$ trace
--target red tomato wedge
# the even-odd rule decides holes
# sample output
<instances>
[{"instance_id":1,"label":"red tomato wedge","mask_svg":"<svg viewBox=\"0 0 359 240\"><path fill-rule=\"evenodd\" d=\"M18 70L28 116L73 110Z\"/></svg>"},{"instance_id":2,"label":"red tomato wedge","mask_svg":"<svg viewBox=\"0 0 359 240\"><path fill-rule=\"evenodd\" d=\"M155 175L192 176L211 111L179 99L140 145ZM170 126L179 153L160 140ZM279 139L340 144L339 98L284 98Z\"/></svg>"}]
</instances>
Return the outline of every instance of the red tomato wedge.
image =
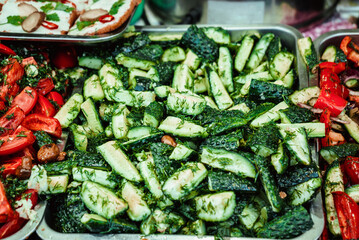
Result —
<instances>
[{"instance_id":1,"label":"red tomato wedge","mask_svg":"<svg viewBox=\"0 0 359 240\"><path fill-rule=\"evenodd\" d=\"M6 106L5 102L0 100L0 112L6 110Z\"/></svg>"},{"instance_id":2,"label":"red tomato wedge","mask_svg":"<svg viewBox=\"0 0 359 240\"><path fill-rule=\"evenodd\" d=\"M22 123L23 126L31 130L36 131L42 130L58 138L60 138L62 133L60 122L56 119L52 117L47 117L43 115L34 113L36 114L31 114L26 117Z\"/></svg>"},{"instance_id":3,"label":"red tomato wedge","mask_svg":"<svg viewBox=\"0 0 359 240\"><path fill-rule=\"evenodd\" d=\"M0 182L0 223L3 223L9 220L9 218L13 217L14 213L10 205L6 196L5 189L5 187L1 181ZM1 227L0 229L1 231Z\"/></svg>"},{"instance_id":4,"label":"red tomato wedge","mask_svg":"<svg viewBox=\"0 0 359 240\"><path fill-rule=\"evenodd\" d=\"M26 57L28 58L23 59L21 63L21 64L24 68L26 65L37 65L37 63L35 59L33 58L35 57Z\"/></svg>"},{"instance_id":5,"label":"red tomato wedge","mask_svg":"<svg viewBox=\"0 0 359 240\"><path fill-rule=\"evenodd\" d=\"M15 212L14 217L8 222L3 225L0 229L0 239L10 236L20 230L25 224L27 220L24 219L19 217L19 213Z\"/></svg>"},{"instance_id":6,"label":"red tomato wedge","mask_svg":"<svg viewBox=\"0 0 359 240\"><path fill-rule=\"evenodd\" d=\"M64 101L62 95L57 92L54 91L50 92L47 96L47 98L51 101L55 102L58 105L56 106L54 107L59 107L59 108L63 106L64 105Z\"/></svg>"},{"instance_id":7,"label":"red tomato wedge","mask_svg":"<svg viewBox=\"0 0 359 240\"><path fill-rule=\"evenodd\" d=\"M41 95L40 96L39 94L37 103L34 109L34 113L37 113L43 115L47 117L53 117L56 113L55 107L54 107L48 99Z\"/></svg>"},{"instance_id":8,"label":"red tomato wedge","mask_svg":"<svg viewBox=\"0 0 359 240\"><path fill-rule=\"evenodd\" d=\"M14 98L11 105L12 107L17 106L21 108L24 112L26 114L27 114L32 110L36 103L38 99L38 95L36 91L32 88L28 86L29 87L25 87L21 93Z\"/></svg>"},{"instance_id":9,"label":"red tomato wedge","mask_svg":"<svg viewBox=\"0 0 359 240\"><path fill-rule=\"evenodd\" d=\"M22 109L18 106L15 106L6 112L0 119L0 136L7 134L11 134L21 123L25 118L25 114Z\"/></svg>"},{"instance_id":10,"label":"red tomato wedge","mask_svg":"<svg viewBox=\"0 0 359 240\"><path fill-rule=\"evenodd\" d=\"M39 94L44 95L48 94L55 86L54 85L53 81L50 77L48 78L40 79L35 89Z\"/></svg>"},{"instance_id":11,"label":"red tomato wedge","mask_svg":"<svg viewBox=\"0 0 359 240\"><path fill-rule=\"evenodd\" d=\"M1 73L5 75L6 77L6 84L12 85L23 77L24 73L24 69L16 59L9 59L9 64L4 67L1 69Z\"/></svg>"},{"instance_id":12,"label":"red tomato wedge","mask_svg":"<svg viewBox=\"0 0 359 240\"><path fill-rule=\"evenodd\" d=\"M21 126L19 126L13 134L0 137L0 156L2 156L12 154L17 152L31 145L35 142L36 138L31 131Z\"/></svg>"},{"instance_id":13,"label":"red tomato wedge","mask_svg":"<svg viewBox=\"0 0 359 240\"><path fill-rule=\"evenodd\" d=\"M7 85L8 87L8 94L7 92L8 98L13 97L14 97L19 93L20 89L19 85L16 83L14 83L14 84L10 86L11 85Z\"/></svg>"}]
</instances>

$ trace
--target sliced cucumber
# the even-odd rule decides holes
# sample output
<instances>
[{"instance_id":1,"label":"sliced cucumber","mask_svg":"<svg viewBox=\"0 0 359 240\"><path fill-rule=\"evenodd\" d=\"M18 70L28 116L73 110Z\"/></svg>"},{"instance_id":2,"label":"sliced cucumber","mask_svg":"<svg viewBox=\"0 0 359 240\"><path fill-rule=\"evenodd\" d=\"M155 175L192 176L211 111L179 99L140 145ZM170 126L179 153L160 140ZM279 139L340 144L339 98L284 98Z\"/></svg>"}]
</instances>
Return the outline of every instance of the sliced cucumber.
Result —
<instances>
[{"instance_id":1,"label":"sliced cucumber","mask_svg":"<svg viewBox=\"0 0 359 240\"><path fill-rule=\"evenodd\" d=\"M54 117L54 118L58 119L62 128L66 128L70 126L70 125L77 116L79 114L81 105L83 102L83 96L77 93L74 94L74 95L69 98L67 102L63 105Z\"/></svg>"}]
</instances>

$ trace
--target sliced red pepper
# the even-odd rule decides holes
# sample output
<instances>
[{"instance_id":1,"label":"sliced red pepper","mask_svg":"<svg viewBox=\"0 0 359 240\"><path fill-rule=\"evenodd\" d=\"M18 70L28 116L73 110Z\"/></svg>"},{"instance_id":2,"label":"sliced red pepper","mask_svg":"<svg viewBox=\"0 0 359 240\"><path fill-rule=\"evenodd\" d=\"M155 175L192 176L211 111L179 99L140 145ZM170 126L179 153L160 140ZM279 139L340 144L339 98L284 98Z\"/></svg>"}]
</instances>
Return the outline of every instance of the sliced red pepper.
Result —
<instances>
[{"instance_id":1,"label":"sliced red pepper","mask_svg":"<svg viewBox=\"0 0 359 240\"><path fill-rule=\"evenodd\" d=\"M352 38L348 36L346 36L346 37L342 39L340 46L340 49L345 53L343 54L348 55L352 50L349 46L350 41L351 43Z\"/></svg>"},{"instance_id":2,"label":"sliced red pepper","mask_svg":"<svg viewBox=\"0 0 359 240\"><path fill-rule=\"evenodd\" d=\"M56 113L55 107L51 103L48 99L41 95L39 95L37 103L34 109L34 113L40 114L45 116L48 117L53 117Z\"/></svg>"},{"instance_id":3,"label":"sliced red pepper","mask_svg":"<svg viewBox=\"0 0 359 240\"><path fill-rule=\"evenodd\" d=\"M43 95L43 96L47 94L55 87L53 82L52 78L48 77L49 78L40 79L35 89L39 94Z\"/></svg>"},{"instance_id":4,"label":"sliced red pepper","mask_svg":"<svg viewBox=\"0 0 359 240\"><path fill-rule=\"evenodd\" d=\"M321 70L320 75L320 88L323 89L327 90L328 92L333 93L339 96L342 96L342 85L339 78L337 74L335 74L332 70L328 68L325 68Z\"/></svg>"},{"instance_id":5,"label":"sliced red pepper","mask_svg":"<svg viewBox=\"0 0 359 240\"><path fill-rule=\"evenodd\" d=\"M53 91L51 92L47 95L47 98L51 101L56 103L57 105L58 106L54 106L60 108L64 105L64 101L62 95L57 92Z\"/></svg>"},{"instance_id":6,"label":"sliced red pepper","mask_svg":"<svg viewBox=\"0 0 359 240\"><path fill-rule=\"evenodd\" d=\"M46 28L51 30L58 29L59 26L57 24L44 20L46 21L43 21L41 25Z\"/></svg>"},{"instance_id":7,"label":"sliced red pepper","mask_svg":"<svg viewBox=\"0 0 359 240\"><path fill-rule=\"evenodd\" d=\"M12 49L8 47L3 44L0 43L0 53L8 55L12 55L16 56L17 55Z\"/></svg>"},{"instance_id":8,"label":"sliced red pepper","mask_svg":"<svg viewBox=\"0 0 359 240\"><path fill-rule=\"evenodd\" d=\"M38 114L34 113L36 114L31 114L26 117L22 123L23 126L31 130L36 131L42 130L58 138L60 138L62 133L62 131L60 123L56 118L49 117L43 116L45 115Z\"/></svg>"},{"instance_id":9,"label":"sliced red pepper","mask_svg":"<svg viewBox=\"0 0 359 240\"><path fill-rule=\"evenodd\" d=\"M38 95L36 91L32 88L28 86L26 87L25 87L21 93L15 97L11 104L12 107L17 106L18 106L24 111L25 115L29 113L32 110L36 103L38 99Z\"/></svg>"},{"instance_id":10,"label":"sliced red pepper","mask_svg":"<svg viewBox=\"0 0 359 240\"><path fill-rule=\"evenodd\" d=\"M15 172L18 166L19 167L22 163L22 158L20 157L15 157L15 158L2 162L1 168L3 168L3 170L2 174L4 178L9 175L15 175Z\"/></svg>"},{"instance_id":11,"label":"sliced red pepper","mask_svg":"<svg viewBox=\"0 0 359 240\"><path fill-rule=\"evenodd\" d=\"M67 0L61 0L61 3L65 4L68 3L72 5L75 9L77 8L76 4L71 1Z\"/></svg>"},{"instance_id":12,"label":"sliced red pepper","mask_svg":"<svg viewBox=\"0 0 359 240\"><path fill-rule=\"evenodd\" d=\"M35 59L33 58L35 57L26 57L28 58L23 59L21 63L21 64L24 68L26 65L37 65L37 63Z\"/></svg>"},{"instance_id":13,"label":"sliced red pepper","mask_svg":"<svg viewBox=\"0 0 359 240\"><path fill-rule=\"evenodd\" d=\"M21 126L19 126L15 131L13 134L0 137L0 156L6 156L17 152L31 145L35 142L35 137L31 131Z\"/></svg>"},{"instance_id":14,"label":"sliced red pepper","mask_svg":"<svg viewBox=\"0 0 359 240\"><path fill-rule=\"evenodd\" d=\"M0 239L10 236L18 231L24 226L27 221L27 220L24 219L19 217L19 215L16 211L13 218L13 219L3 225L0 229Z\"/></svg>"},{"instance_id":15,"label":"sliced red pepper","mask_svg":"<svg viewBox=\"0 0 359 240\"><path fill-rule=\"evenodd\" d=\"M25 115L23 111L20 107L16 106L6 112L0 119L0 136L2 136L6 134L11 134L21 123L25 118Z\"/></svg>"},{"instance_id":16,"label":"sliced red pepper","mask_svg":"<svg viewBox=\"0 0 359 240\"><path fill-rule=\"evenodd\" d=\"M353 62L354 62L355 66L357 66L358 68L359 64L359 54L358 52L353 50L354 51L349 52L347 56L347 59Z\"/></svg>"},{"instance_id":17,"label":"sliced red pepper","mask_svg":"<svg viewBox=\"0 0 359 240\"><path fill-rule=\"evenodd\" d=\"M346 240L353 239L359 239L359 207L355 201L349 196L343 192L338 191L332 193L334 199L334 203L338 217L339 224L342 234L342 238Z\"/></svg>"},{"instance_id":18,"label":"sliced red pepper","mask_svg":"<svg viewBox=\"0 0 359 240\"><path fill-rule=\"evenodd\" d=\"M344 162L344 169L347 176L349 177L350 181L353 185L355 184L359 184L359 157L356 157L348 156Z\"/></svg>"},{"instance_id":19,"label":"sliced red pepper","mask_svg":"<svg viewBox=\"0 0 359 240\"><path fill-rule=\"evenodd\" d=\"M331 146L330 142L329 133L331 129L330 111L328 108L325 108L320 117L320 122L325 123L325 138L324 136L321 140L321 146L324 147Z\"/></svg>"},{"instance_id":20,"label":"sliced red pepper","mask_svg":"<svg viewBox=\"0 0 359 240\"><path fill-rule=\"evenodd\" d=\"M344 62L337 63L331 62L323 62L319 64L319 66L321 70L325 69L329 69L336 74L338 74L342 72L346 69L346 63Z\"/></svg>"},{"instance_id":21,"label":"sliced red pepper","mask_svg":"<svg viewBox=\"0 0 359 240\"><path fill-rule=\"evenodd\" d=\"M99 17L99 21L102 23L105 23L110 22L114 20L114 16L113 15L105 14L107 15L102 15L104 16Z\"/></svg>"},{"instance_id":22,"label":"sliced red pepper","mask_svg":"<svg viewBox=\"0 0 359 240\"><path fill-rule=\"evenodd\" d=\"M329 92L324 89L322 89L318 98L315 104L314 103L314 108L324 109L327 108L331 111L331 116L336 117L344 110L347 105L347 101L341 97L335 94Z\"/></svg>"},{"instance_id":23,"label":"sliced red pepper","mask_svg":"<svg viewBox=\"0 0 359 240\"><path fill-rule=\"evenodd\" d=\"M6 196L5 188L2 182L0 180L0 223L4 223L8 221L9 219L13 217L14 213L8 200ZM1 228L0 230L0 237L1 235Z\"/></svg>"},{"instance_id":24,"label":"sliced red pepper","mask_svg":"<svg viewBox=\"0 0 359 240\"><path fill-rule=\"evenodd\" d=\"M1 73L5 75L6 77L5 82L7 83L5 84L13 85L14 83L22 78L24 74L24 69L17 60L12 58L13 59L9 59L9 64L4 67L1 69Z\"/></svg>"}]
</instances>

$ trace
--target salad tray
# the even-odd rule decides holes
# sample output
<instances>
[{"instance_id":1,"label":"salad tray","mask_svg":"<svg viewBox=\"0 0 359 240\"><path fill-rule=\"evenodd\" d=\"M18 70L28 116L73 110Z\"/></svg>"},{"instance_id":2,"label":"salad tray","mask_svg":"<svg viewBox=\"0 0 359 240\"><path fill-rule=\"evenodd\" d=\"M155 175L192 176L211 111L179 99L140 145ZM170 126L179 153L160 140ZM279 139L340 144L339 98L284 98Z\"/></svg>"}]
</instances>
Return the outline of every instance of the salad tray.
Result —
<instances>
[{"instance_id":1,"label":"salad tray","mask_svg":"<svg viewBox=\"0 0 359 240\"><path fill-rule=\"evenodd\" d=\"M301 58L297 44L297 40L303 36L295 28L282 25L248 25L244 26L236 25L226 25L221 27L229 31L233 41L238 41L243 35L256 32L263 34L270 32L280 37L284 46L292 52L296 56L295 69L300 80L294 85L294 89L301 89L309 86L308 74L302 58ZM36 231L39 237L43 239L61 240L66 239L84 239L88 240L93 239L111 239L134 240L161 240L165 239L174 240L186 240L201 239L205 240L214 239L214 236L205 236L199 237L192 235L184 235L174 234L176 235L162 234L144 236L141 234L108 234L104 235L85 233L62 233L55 231L52 227L52 221L49 208L47 208L45 212L43 221L40 224ZM295 239L301 239L306 240L319 238L324 227L324 219L322 207L322 201L321 194L317 194L310 207L310 213L314 223L313 227L311 229ZM136 28L136 31L152 34L175 33L184 33L189 26L187 25L183 25L177 26L141 27ZM316 144L312 142L311 154L314 161L318 162L318 153ZM92 40L83 40L85 41L93 43L104 41L105 39L97 39ZM260 238L244 238L233 237L225 239L258 239ZM63 38L63 41L75 42L69 39ZM108 36L107 40L114 39L114 38Z\"/></svg>"}]
</instances>

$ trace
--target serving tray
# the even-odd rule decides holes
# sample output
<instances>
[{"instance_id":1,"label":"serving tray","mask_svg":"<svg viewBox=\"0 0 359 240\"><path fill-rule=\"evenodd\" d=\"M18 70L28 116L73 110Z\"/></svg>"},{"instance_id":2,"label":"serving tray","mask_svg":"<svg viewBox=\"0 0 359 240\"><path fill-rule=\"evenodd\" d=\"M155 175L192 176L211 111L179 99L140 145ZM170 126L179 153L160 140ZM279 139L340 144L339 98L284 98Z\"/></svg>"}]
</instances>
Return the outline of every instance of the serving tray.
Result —
<instances>
[{"instance_id":1,"label":"serving tray","mask_svg":"<svg viewBox=\"0 0 359 240\"><path fill-rule=\"evenodd\" d=\"M243 35L256 32L263 34L271 32L280 37L283 44L289 50L296 56L295 68L298 74L299 79L294 86L295 89L301 89L309 86L308 75L305 65L300 55L297 44L297 40L302 37L301 33L293 27L277 24L279 25L247 25L243 26L239 25L221 25L221 27L229 31L231 35L231 38L234 42L240 40ZM207 236L198 237L194 235L164 234L159 234L144 236L141 234L105 234L107 235L84 233L60 233L51 228L51 221L49 208L45 211L45 215L36 232L43 239L61 240L66 239L77 239L82 240L103 239L107 240L111 239L132 240L209 240L213 240L214 236ZM310 240L318 239L323 231L324 225L324 219L321 194L317 194L310 207L310 213L314 223L313 227L308 231L293 239ZM152 34L174 33L181 33L185 32L189 25L182 25L178 26L168 26L146 27L137 27L136 31ZM318 162L318 153L316 144L313 142L311 149L312 158L316 162ZM241 238L235 237L227 237L224 239L237 240L261 239L259 238L251 238L245 237ZM204 27L213 26L215 25L199 25L199 27Z\"/></svg>"}]
</instances>

